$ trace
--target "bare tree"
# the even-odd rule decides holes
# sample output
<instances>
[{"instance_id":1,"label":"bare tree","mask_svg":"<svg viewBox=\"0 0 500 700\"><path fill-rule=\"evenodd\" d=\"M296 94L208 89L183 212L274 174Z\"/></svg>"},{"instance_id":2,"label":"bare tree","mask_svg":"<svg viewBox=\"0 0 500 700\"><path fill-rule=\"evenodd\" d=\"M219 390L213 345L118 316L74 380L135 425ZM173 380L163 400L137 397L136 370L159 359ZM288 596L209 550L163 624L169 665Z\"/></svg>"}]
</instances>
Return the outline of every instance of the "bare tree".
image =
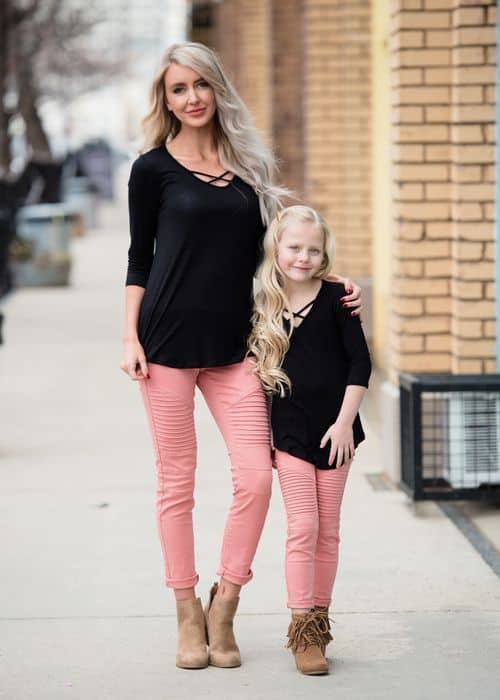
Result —
<instances>
[{"instance_id":1,"label":"bare tree","mask_svg":"<svg viewBox=\"0 0 500 700\"><path fill-rule=\"evenodd\" d=\"M16 111L10 98L13 93L15 70L14 58L12 50L13 40L20 25L35 14L37 6L36 0L28 4L18 5L10 0L4 0L0 5L0 173L8 171L10 162L10 149L9 128L10 122Z\"/></svg>"},{"instance_id":2,"label":"bare tree","mask_svg":"<svg viewBox=\"0 0 500 700\"><path fill-rule=\"evenodd\" d=\"M80 0L0 0L0 171L8 171L10 159L9 136L9 123L14 115L20 114L25 124L26 140L35 159L50 159L50 146L39 112L42 101L48 97L61 100L70 100L83 93L98 87L124 70L126 63L123 56L115 56L111 59L105 58L93 48L89 39L97 26L105 17L95 2ZM15 106L8 107L14 98Z\"/></svg>"},{"instance_id":3,"label":"bare tree","mask_svg":"<svg viewBox=\"0 0 500 700\"><path fill-rule=\"evenodd\" d=\"M10 115L7 106L7 78L9 70L8 65L8 51L7 44L9 32L9 15L7 3L0 3L0 174L8 169L10 161L10 152L8 135L9 131Z\"/></svg>"}]
</instances>

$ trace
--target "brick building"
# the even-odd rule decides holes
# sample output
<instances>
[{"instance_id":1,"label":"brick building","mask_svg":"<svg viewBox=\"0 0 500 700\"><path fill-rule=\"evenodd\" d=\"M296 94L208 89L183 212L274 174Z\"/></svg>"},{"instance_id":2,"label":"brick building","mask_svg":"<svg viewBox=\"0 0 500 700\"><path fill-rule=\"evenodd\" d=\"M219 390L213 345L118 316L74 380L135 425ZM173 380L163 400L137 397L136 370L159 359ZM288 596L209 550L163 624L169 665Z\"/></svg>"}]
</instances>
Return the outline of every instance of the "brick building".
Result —
<instances>
[{"instance_id":1,"label":"brick building","mask_svg":"<svg viewBox=\"0 0 500 700\"><path fill-rule=\"evenodd\" d=\"M363 319L376 364L385 378L382 390L385 443L395 445L386 470L398 477L398 375L400 371L467 373L495 372L496 300L495 208L496 0L245 0L193 3L193 37L215 47L264 133L282 160L282 177L286 184L325 215L336 232L338 247L337 270L361 283L366 301Z\"/></svg>"}]
</instances>

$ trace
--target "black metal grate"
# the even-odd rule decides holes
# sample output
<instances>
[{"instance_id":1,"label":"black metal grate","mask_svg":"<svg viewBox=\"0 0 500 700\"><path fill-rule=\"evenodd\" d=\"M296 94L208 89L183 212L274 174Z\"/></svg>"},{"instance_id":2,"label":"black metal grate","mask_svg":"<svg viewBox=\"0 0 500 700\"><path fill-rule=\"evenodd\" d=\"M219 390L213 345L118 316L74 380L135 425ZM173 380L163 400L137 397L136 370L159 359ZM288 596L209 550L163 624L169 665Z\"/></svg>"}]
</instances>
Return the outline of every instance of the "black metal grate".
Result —
<instances>
[{"instance_id":1,"label":"black metal grate","mask_svg":"<svg viewBox=\"0 0 500 700\"><path fill-rule=\"evenodd\" d=\"M471 375L407 374L400 374L400 402L402 486L415 500L464 498L500 501L500 375Z\"/></svg>"}]
</instances>

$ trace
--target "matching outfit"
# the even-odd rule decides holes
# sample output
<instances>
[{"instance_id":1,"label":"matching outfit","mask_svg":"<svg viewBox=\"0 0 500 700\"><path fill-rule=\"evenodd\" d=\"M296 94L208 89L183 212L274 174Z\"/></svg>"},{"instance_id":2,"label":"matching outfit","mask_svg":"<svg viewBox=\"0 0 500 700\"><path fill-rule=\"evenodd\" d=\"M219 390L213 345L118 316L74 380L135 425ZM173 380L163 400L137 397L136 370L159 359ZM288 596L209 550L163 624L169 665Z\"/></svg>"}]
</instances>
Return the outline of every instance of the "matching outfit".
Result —
<instances>
[{"instance_id":1,"label":"matching outfit","mask_svg":"<svg viewBox=\"0 0 500 700\"><path fill-rule=\"evenodd\" d=\"M330 440L321 450L320 443L325 432L335 421L340 411L346 387L353 384L367 387L371 369L370 356L359 317L351 316L350 309L344 309L340 300L344 293L343 284L323 281L319 292L314 300L295 315L302 319L292 333L290 347L281 365L292 382L292 389L283 398L272 396L271 420L275 458L288 521L285 567L289 607L300 609L329 605L338 563L340 509L349 467L329 465ZM356 447L365 437L358 413L353 424L353 438ZM284 326L288 327L289 321L283 318Z\"/></svg>"},{"instance_id":2,"label":"matching outfit","mask_svg":"<svg viewBox=\"0 0 500 700\"><path fill-rule=\"evenodd\" d=\"M283 398L273 397L271 416L274 446L279 450L311 463L320 469L329 469L328 461L330 444L321 449L320 442L325 432L335 421L341 409L346 386L352 384L368 387L371 365L369 352L359 316L351 316L351 309L344 309L340 298L346 295L343 285L337 282L323 281L316 298L306 306L307 313L294 314L303 320L293 331L290 346L281 366L292 382L292 390ZM358 413L353 424L354 443L356 447L365 437ZM285 328L289 326L289 321L284 319Z\"/></svg>"},{"instance_id":3,"label":"matching outfit","mask_svg":"<svg viewBox=\"0 0 500 700\"><path fill-rule=\"evenodd\" d=\"M252 283L260 255L264 227L255 190L240 178L227 172L206 182L183 166L162 145L139 157L133 164L129 184L129 204L131 240L126 284L145 287L137 330L148 362L150 376L140 382L155 447L158 480L157 503L158 527L164 555L166 585L175 588L189 588L199 581L195 566L192 514L196 453L196 440L193 416L195 385L200 388L229 448L234 496L226 524L218 573L236 584L245 584L252 576L251 566L268 508L272 479L269 421L266 400L251 359L245 359L252 308ZM275 459L288 518L286 569L289 608L304 608L329 604L338 558L340 506L348 470L344 466L336 469L328 465L329 442L323 450L318 446L325 431L336 420L347 384L369 385L370 359L360 320L342 307L343 285L324 281L300 326L294 329L283 367L292 381L292 391L283 398L273 397L271 414ZM365 438L358 414L353 425L355 446ZM213 184L224 179L224 187Z\"/></svg>"}]
</instances>

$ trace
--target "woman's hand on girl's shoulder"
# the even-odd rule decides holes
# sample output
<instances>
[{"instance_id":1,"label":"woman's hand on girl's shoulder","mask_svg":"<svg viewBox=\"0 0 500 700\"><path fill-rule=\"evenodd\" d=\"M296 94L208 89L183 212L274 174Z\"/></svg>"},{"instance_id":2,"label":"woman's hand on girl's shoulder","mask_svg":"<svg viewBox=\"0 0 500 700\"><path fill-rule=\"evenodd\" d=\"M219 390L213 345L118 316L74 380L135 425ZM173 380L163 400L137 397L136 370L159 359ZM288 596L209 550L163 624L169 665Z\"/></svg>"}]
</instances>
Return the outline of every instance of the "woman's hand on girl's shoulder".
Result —
<instances>
[{"instance_id":1,"label":"woman's hand on girl's shoulder","mask_svg":"<svg viewBox=\"0 0 500 700\"><path fill-rule=\"evenodd\" d=\"M133 380L139 380L149 377L148 367L144 351L139 341L134 339L129 340L125 339L124 342L122 359L120 363L120 368Z\"/></svg>"},{"instance_id":2,"label":"woman's hand on girl's shoulder","mask_svg":"<svg viewBox=\"0 0 500 700\"><path fill-rule=\"evenodd\" d=\"M327 277L327 280L338 282L344 285L346 293L340 300L343 304L345 308L350 310L352 316L358 316L362 310L361 287L349 279L338 275L332 274Z\"/></svg>"}]
</instances>

